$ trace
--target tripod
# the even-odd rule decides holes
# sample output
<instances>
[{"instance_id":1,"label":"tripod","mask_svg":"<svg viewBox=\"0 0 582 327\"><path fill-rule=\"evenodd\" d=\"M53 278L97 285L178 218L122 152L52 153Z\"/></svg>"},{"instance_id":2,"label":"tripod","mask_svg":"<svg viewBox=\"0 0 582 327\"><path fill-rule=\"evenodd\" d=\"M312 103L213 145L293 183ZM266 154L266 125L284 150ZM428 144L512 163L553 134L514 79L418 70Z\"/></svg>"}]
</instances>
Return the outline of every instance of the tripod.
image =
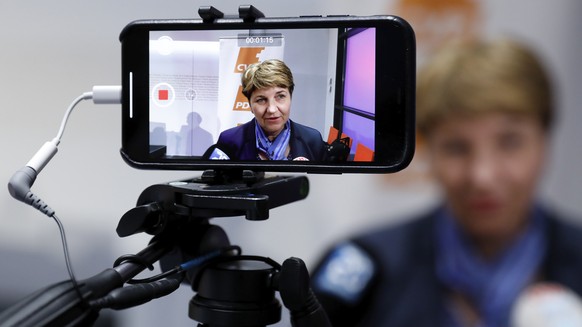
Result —
<instances>
[{"instance_id":1,"label":"tripod","mask_svg":"<svg viewBox=\"0 0 582 327\"><path fill-rule=\"evenodd\" d=\"M238 247L232 247L223 229L209 222L210 218L244 215L249 220L268 220L270 209L305 198L309 190L308 179L302 176L267 177L261 172L242 171L228 172L206 171L198 178L153 185L145 189L138 198L137 205L121 218L117 228L117 235L124 237L143 232L154 235L148 246L137 254L119 257L113 267L80 282L77 290L70 281L54 284L32 294L0 314L0 326L34 326L43 325L66 326L88 325L94 322L102 308L122 309L142 304L173 292L186 280L197 294L190 300L189 317L199 323L199 327L261 327L279 322L281 317L281 305L274 295L278 291L285 306L289 309L293 326L331 326L309 286L309 275L303 261L297 258L289 258L281 265L267 257L249 256L231 253ZM137 282L132 278L158 261L164 273L161 279ZM200 264L191 264L202 257L211 257ZM135 285L123 287L127 283Z\"/></svg>"}]
</instances>

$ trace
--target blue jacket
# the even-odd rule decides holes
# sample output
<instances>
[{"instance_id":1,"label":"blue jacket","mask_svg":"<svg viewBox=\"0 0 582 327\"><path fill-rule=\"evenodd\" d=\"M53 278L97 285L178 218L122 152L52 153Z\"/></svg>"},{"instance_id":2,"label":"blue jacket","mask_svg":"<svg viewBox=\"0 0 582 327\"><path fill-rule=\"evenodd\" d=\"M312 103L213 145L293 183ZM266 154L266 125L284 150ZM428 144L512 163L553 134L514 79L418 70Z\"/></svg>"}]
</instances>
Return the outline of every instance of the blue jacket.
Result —
<instances>
[{"instance_id":1,"label":"blue jacket","mask_svg":"<svg viewBox=\"0 0 582 327\"><path fill-rule=\"evenodd\" d=\"M254 119L242 125L226 130L221 133L215 146L224 152L233 160L257 160L258 156L258 152L256 146L255 125L256 120ZM321 134L315 129L290 121L291 134L289 143L290 147L290 156L292 159L300 157L304 157L312 161L321 161L325 160L327 146L323 140Z\"/></svg>"},{"instance_id":2,"label":"blue jacket","mask_svg":"<svg viewBox=\"0 0 582 327\"><path fill-rule=\"evenodd\" d=\"M323 272L330 259L337 254L337 249L347 246L341 245L330 251L316 268L312 276L313 289L322 305L327 312L334 327L351 326L390 327L437 327L442 325L446 291L441 285L435 273L434 231L435 211L399 226L381 229L359 236L346 243L350 247L351 251L344 251L344 256L353 256L348 262L355 263L360 268L347 268L353 272L351 276L339 276L335 282L344 286L330 290ZM582 296L582 230L568 224L551 214L547 214L549 219L547 224L548 248L542 269L542 279L562 284Z\"/></svg>"}]
</instances>

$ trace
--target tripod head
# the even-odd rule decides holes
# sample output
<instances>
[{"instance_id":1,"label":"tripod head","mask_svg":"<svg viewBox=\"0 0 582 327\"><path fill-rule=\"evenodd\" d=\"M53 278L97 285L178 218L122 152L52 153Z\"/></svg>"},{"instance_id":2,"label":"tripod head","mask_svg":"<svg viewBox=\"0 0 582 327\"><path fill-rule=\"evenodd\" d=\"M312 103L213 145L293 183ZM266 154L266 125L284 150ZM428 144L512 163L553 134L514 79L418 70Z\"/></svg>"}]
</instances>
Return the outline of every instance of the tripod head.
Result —
<instances>
[{"instance_id":1,"label":"tripod head","mask_svg":"<svg viewBox=\"0 0 582 327\"><path fill-rule=\"evenodd\" d=\"M175 220L187 221L191 218L199 221L215 217L244 216L249 220L264 220L269 218L269 209L306 198L309 191L309 184L306 177L284 177L278 176L265 178L263 173L257 173L249 171L225 172L207 171L201 177L192 179L153 185L145 189L139 197L135 208L130 210L122 217L117 229L118 236L123 237L142 232L154 235L160 234Z\"/></svg>"}]
</instances>

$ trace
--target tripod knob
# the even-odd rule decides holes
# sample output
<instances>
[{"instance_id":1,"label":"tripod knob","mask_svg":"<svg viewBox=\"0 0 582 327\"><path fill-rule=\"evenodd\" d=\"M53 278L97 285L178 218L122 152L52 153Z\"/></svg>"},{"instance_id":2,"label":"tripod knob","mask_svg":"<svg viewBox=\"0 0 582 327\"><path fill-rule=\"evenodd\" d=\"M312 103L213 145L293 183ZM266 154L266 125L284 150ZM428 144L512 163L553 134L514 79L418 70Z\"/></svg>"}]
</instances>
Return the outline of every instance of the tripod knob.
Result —
<instances>
[{"instance_id":1,"label":"tripod knob","mask_svg":"<svg viewBox=\"0 0 582 327\"><path fill-rule=\"evenodd\" d=\"M308 271L304 262L299 258L291 257L283 262L281 272L279 276L279 290L283 303L290 311L292 327L331 327L331 324L325 312L310 287L310 279Z\"/></svg>"},{"instance_id":2,"label":"tripod knob","mask_svg":"<svg viewBox=\"0 0 582 327\"><path fill-rule=\"evenodd\" d=\"M129 236L137 233L144 232L151 234L156 234L159 230L163 229L164 225L161 215L162 210L157 202L151 203L135 207L124 214L121 219L116 230L118 236L123 237Z\"/></svg>"}]
</instances>

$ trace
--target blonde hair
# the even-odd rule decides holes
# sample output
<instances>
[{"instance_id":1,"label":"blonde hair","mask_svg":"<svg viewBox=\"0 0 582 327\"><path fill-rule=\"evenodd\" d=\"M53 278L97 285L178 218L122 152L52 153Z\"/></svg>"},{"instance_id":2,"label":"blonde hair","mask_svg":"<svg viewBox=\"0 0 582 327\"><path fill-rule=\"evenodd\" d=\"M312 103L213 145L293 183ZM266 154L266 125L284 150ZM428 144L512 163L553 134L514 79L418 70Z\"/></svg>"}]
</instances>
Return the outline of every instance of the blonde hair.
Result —
<instances>
[{"instance_id":1,"label":"blonde hair","mask_svg":"<svg viewBox=\"0 0 582 327\"><path fill-rule=\"evenodd\" d=\"M424 134L428 133L435 124L446 118L460 115L485 113L495 111L518 113L535 116L546 130L550 127L553 116L552 92L549 78L540 61L527 47L506 38L490 42L480 41L457 41L444 47L420 70L417 81L417 122L419 130Z\"/></svg>"},{"instance_id":2,"label":"blonde hair","mask_svg":"<svg viewBox=\"0 0 582 327\"><path fill-rule=\"evenodd\" d=\"M250 65L242 75L241 79L242 87L242 93L250 100L251 95L255 90L270 87L278 87L287 88L292 96L294 85L292 73L288 66L283 61L276 59L270 59L262 62Z\"/></svg>"}]
</instances>

